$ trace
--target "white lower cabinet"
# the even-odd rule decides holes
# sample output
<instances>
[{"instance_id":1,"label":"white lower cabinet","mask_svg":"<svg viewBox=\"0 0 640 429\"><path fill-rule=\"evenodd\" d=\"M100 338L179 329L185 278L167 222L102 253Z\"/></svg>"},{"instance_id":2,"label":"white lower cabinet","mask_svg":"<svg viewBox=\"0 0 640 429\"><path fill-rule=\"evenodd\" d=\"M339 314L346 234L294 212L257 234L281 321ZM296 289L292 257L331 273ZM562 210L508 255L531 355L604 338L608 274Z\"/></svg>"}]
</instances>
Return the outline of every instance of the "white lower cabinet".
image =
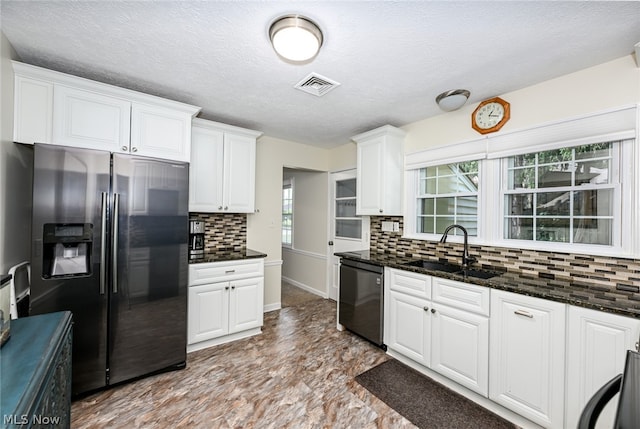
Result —
<instances>
[{"instance_id":1,"label":"white lower cabinet","mask_svg":"<svg viewBox=\"0 0 640 429\"><path fill-rule=\"evenodd\" d=\"M565 353L565 323L566 305L546 300L492 289L491 296L490 342L490 384L489 395L490 399L544 427L553 428L562 428L564 423Z\"/></svg>"},{"instance_id":2,"label":"white lower cabinet","mask_svg":"<svg viewBox=\"0 0 640 429\"><path fill-rule=\"evenodd\" d=\"M568 316L567 347L567 380L565 428L575 428L582 410L587 402L598 389L615 376L623 372L627 350L636 349L640 330L640 319L633 318L577 307L570 306ZM613 427L618 396L615 396L608 404L601 413L596 428L609 428Z\"/></svg>"},{"instance_id":3,"label":"white lower cabinet","mask_svg":"<svg viewBox=\"0 0 640 429\"><path fill-rule=\"evenodd\" d=\"M387 269L385 280L387 307L385 318L385 343L388 348L405 356L420 364L437 372L486 397L488 391L489 289L482 287L400 270ZM437 301L446 301L446 305ZM471 307L475 311L466 311Z\"/></svg>"},{"instance_id":4,"label":"white lower cabinet","mask_svg":"<svg viewBox=\"0 0 640 429\"><path fill-rule=\"evenodd\" d=\"M640 349L640 319L578 307L557 302L402 270L385 268L385 323L384 340L391 355L405 357L418 364L414 367L433 377L437 373L466 388L459 391L477 401L484 400L492 406L499 405L544 428L575 428L583 408L596 391L615 376L623 372L627 351ZM595 428L613 428L617 401L617 396L603 409ZM523 419L519 423L529 428L529 423ZM485 397L480 398L466 389Z\"/></svg>"},{"instance_id":5,"label":"white lower cabinet","mask_svg":"<svg viewBox=\"0 0 640 429\"><path fill-rule=\"evenodd\" d=\"M188 317L188 352L258 334L263 323L264 277L262 258L242 261L191 264L189 268Z\"/></svg>"},{"instance_id":6,"label":"white lower cabinet","mask_svg":"<svg viewBox=\"0 0 640 429\"><path fill-rule=\"evenodd\" d=\"M427 300L391 290L388 294L388 314L386 318L388 327L388 331L384 341L388 347L421 364L430 367L431 340L431 318L429 313L431 302Z\"/></svg>"},{"instance_id":7,"label":"white lower cabinet","mask_svg":"<svg viewBox=\"0 0 640 429\"><path fill-rule=\"evenodd\" d=\"M488 393L488 368L489 318L443 305L434 303L432 310L432 334L431 369L486 397Z\"/></svg>"}]
</instances>

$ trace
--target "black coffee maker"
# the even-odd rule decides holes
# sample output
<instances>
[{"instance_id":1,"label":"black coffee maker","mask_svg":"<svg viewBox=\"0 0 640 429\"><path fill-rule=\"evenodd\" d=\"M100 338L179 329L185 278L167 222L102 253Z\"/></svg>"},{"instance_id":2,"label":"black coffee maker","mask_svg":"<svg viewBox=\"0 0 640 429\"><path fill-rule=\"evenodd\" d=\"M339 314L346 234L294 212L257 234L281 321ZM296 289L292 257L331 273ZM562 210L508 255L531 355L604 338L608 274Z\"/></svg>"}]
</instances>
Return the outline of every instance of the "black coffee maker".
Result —
<instances>
[{"instance_id":1,"label":"black coffee maker","mask_svg":"<svg viewBox=\"0 0 640 429\"><path fill-rule=\"evenodd\" d=\"M195 260L204 258L205 239L205 224L203 221L195 220L189 220L190 225L189 248L189 260Z\"/></svg>"}]
</instances>

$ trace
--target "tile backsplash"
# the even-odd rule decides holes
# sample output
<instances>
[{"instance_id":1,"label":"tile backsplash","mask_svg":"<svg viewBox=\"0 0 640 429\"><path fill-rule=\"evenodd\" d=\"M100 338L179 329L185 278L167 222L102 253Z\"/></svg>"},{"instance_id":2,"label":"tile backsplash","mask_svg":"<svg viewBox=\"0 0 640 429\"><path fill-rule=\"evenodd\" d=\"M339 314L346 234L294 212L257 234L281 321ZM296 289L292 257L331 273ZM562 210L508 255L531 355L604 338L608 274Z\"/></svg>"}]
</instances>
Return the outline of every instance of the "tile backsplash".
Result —
<instances>
[{"instance_id":1,"label":"tile backsplash","mask_svg":"<svg viewBox=\"0 0 640 429\"><path fill-rule=\"evenodd\" d=\"M246 247L247 237L247 215L239 213L190 213L190 219L196 219L205 222L205 252L208 252L224 250L241 249Z\"/></svg>"},{"instance_id":2,"label":"tile backsplash","mask_svg":"<svg viewBox=\"0 0 640 429\"><path fill-rule=\"evenodd\" d=\"M550 278L567 279L599 284L615 289L637 290L640 285L640 260L578 254L560 253L489 246L469 245L469 253L478 259L477 264L487 269L494 267L499 269ZM431 241L402 238L403 224L403 217L375 216L371 218L370 234L370 250L382 253L390 253L417 258L437 258L459 263L463 247L461 243L446 243L442 244L437 241ZM382 232L382 221L400 222L400 232Z\"/></svg>"}]
</instances>

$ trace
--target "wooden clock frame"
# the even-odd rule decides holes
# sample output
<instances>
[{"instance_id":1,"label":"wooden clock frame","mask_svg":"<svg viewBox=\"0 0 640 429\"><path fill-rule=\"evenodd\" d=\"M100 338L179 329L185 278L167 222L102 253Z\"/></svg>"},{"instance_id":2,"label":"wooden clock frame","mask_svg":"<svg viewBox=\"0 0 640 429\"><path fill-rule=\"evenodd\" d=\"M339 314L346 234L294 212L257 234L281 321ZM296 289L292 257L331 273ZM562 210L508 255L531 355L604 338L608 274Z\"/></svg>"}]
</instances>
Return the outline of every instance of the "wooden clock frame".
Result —
<instances>
[{"instance_id":1,"label":"wooden clock frame","mask_svg":"<svg viewBox=\"0 0 640 429\"><path fill-rule=\"evenodd\" d=\"M504 125L510 118L510 103L504 100L499 97L495 97L483 101L478 105L471 115L471 124L473 129L482 134L486 134L490 133L495 132L501 129ZM476 114L481 108L490 103L498 103L503 106L504 110L504 116L497 124L490 128L480 128L476 122Z\"/></svg>"}]
</instances>

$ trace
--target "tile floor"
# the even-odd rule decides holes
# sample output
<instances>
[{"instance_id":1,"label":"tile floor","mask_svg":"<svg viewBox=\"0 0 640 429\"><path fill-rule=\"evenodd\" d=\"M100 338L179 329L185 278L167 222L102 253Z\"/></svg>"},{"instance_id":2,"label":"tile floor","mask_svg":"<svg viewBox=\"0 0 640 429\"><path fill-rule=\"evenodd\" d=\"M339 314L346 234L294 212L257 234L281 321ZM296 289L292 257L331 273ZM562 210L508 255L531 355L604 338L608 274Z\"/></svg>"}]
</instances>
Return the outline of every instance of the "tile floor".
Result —
<instances>
[{"instance_id":1,"label":"tile floor","mask_svg":"<svg viewBox=\"0 0 640 429\"><path fill-rule=\"evenodd\" d=\"M72 428L162 428L166 427L219 428L416 428L413 425L354 381L356 375L388 359L382 351L350 333L336 331L336 304L289 285L283 284L283 310L266 313L263 334L251 338L195 352L188 355L186 369L158 375L113 388L76 401L72 405Z\"/></svg>"}]
</instances>

